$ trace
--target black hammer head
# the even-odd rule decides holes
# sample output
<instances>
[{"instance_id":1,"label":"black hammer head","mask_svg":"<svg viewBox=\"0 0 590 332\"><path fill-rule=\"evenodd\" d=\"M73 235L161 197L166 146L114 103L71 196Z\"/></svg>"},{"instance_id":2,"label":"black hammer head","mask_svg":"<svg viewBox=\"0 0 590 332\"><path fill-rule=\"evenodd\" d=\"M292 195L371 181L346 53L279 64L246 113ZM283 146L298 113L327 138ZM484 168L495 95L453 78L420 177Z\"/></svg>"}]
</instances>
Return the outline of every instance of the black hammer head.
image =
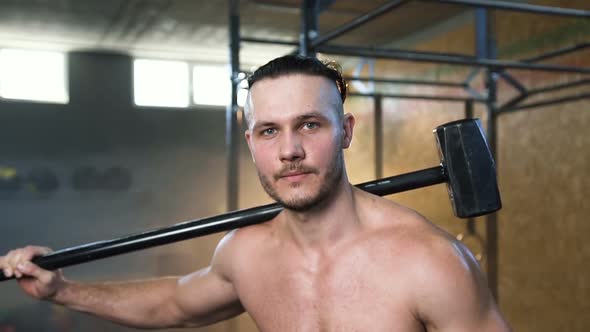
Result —
<instances>
[{"instance_id":1,"label":"black hammer head","mask_svg":"<svg viewBox=\"0 0 590 332\"><path fill-rule=\"evenodd\" d=\"M463 218L475 217L496 211L501 208L501 201L497 183L495 164L480 123L478 119L468 119L451 122L437 127L434 131L438 144L441 162L448 178L447 185L452 205L456 216Z\"/></svg>"}]
</instances>

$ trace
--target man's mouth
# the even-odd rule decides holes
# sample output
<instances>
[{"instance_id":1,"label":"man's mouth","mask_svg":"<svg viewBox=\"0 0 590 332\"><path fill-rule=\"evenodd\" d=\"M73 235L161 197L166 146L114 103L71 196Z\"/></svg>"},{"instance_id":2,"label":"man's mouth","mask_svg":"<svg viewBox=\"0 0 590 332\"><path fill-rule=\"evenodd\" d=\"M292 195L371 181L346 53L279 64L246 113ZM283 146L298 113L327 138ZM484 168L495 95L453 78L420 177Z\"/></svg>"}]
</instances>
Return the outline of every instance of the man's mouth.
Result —
<instances>
[{"instance_id":1,"label":"man's mouth","mask_svg":"<svg viewBox=\"0 0 590 332\"><path fill-rule=\"evenodd\" d=\"M315 170L311 168L301 167L302 168L285 169L281 172L275 178L278 180L284 180L290 182L296 182L301 181L307 177L309 175L315 173Z\"/></svg>"},{"instance_id":2,"label":"man's mouth","mask_svg":"<svg viewBox=\"0 0 590 332\"><path fill-rule=\"evenodd\" d=\"M311 172L305 172L300 171L296 172L290 172L283 174L282 174L280 178L289 182L297 182L302 180Z\"/></svg>"}]
</instances>

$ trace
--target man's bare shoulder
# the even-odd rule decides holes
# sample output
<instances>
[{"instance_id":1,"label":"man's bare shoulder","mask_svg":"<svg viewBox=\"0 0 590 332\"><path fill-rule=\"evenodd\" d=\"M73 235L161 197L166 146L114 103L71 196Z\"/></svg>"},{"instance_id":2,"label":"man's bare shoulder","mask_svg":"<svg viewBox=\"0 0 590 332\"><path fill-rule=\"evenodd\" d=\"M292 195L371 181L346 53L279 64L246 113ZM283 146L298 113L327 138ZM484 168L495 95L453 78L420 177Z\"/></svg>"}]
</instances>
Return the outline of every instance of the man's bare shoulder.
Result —
<instances>
[{"instance_id":1,"label":"man's bare shoulder","mask_svg":"<svg viewBox=\"0 0 590 332\"><path fill-rule=\"evenodd\" d=\"M409 241L414 242L418 245L424 245L433 241L450 241L452 237L425 217L414 210L390 200L377 196L369 194L362 198L363 202L364 217L368 222L370 227L375 228L382 233Z\"/></svg>"},{"instance_id":2,"label":"man's bare shoulder","mask_svg":"<svg viewBox=\"0 0 590 332\"><path fill-rule=\"evenodd\" d=\"M415 211L385 199L380 198L372 203L380 212L376 214L378 231L374 237L383 241L391 252L392 269L403 265L404 274L401 278L412 300L409 304L412 311L432 330L455 330L508 331L509 329L497 309L487 286L486 281L475 258L462 243Z\"/></svg>"},{"instance_id":3,"label":"man's bare shoulder","mask_svg":"<svg viewBox=\"0 0 590 332\"><path fill-rule=\"evenodd\" d=\"M213 258L212 265L225 275L232 276L240 266L240 262L251 262L253 258L258 256L262 250L277 240L273 240L274 230L270 222L248 226L230 231L221 239L216 248Z\"/></svg>"},{"instance_id":4,"label":"man's bare shoulder","mask_svg":"<svg viewBox=\"0 0 590 332\"><path fill-rule=\"evenodd\" d=\"M389 200L379 197L370 197L368 217L375 239L382 239L397 253L406 259L409 268L414 265L420 271L425 271L425 269L458 268L468 263L472 265L473 257L463 245L450 234L414 210Z\"/></svg>"}]
</instances>

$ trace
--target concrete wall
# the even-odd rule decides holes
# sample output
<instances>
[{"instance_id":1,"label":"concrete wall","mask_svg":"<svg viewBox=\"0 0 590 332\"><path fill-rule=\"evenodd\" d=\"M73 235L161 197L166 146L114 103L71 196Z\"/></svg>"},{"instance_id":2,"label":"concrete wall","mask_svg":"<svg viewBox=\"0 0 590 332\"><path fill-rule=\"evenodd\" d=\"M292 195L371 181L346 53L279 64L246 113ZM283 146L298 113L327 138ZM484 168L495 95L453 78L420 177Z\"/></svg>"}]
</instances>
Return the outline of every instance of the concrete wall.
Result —
<instances>
[{"instance_id":1,"label":"concrete wall","mask_svg":"<svg viewBox=\"0 0 590 332\"><path fill-rule=\"evenodd\" d=\"M17 193L3 193L0 202L0 252L31 243L45 245L57 249L121 236L225 212L224 108L193 109L142 108L132 105L131 58L116 54L76 53L69 56L70 104L60 105L0 100L0 166L14 167L25 175L33 167L47 167L57 175L61 187L53 193L41 194L24 187ZM67 277L88 281L121 280L188 273L208 264L219 235L216 235L98 261L66 269ZM21 294L14 282L0 283L0 324L17 325L17 331L53 331L64 324L63 330L104 331L125 331L129 330L82 315L63 310L58 307L30 300ZM94 166L100 171L117 165L129 169L133 180L131 187L125 191L92 190L76 191L71 182L73 173L81 166ZM208 331L226 331L227 322L208 329Z\"/></svg>"}]
</instances>

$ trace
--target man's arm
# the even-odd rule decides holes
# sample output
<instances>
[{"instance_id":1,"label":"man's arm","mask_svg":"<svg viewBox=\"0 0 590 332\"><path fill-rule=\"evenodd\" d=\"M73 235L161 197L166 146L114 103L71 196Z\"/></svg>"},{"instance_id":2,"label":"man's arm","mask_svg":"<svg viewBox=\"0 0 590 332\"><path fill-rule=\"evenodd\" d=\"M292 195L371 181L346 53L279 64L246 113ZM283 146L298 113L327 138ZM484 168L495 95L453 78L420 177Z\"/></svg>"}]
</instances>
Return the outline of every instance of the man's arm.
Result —
<instances>
[{"instance_id":1,"label":"man's arm","mask_svg":"<svg viewBox=\"0 0 590 332\"><path fill-rule=\"evenodd\" d=\"M423 257L418 275L416 289L416 301L417 315L427 327L427 331L446 332L469 332L473 331L486 332L509 332L510 328L499 311L487 286L486 281L481 272L478 263L468 250L458 241L447 239L437 239Z\"/></svg>"},{"instance_id":2,"label":"man's arm","mask_svg":"<svg viewBox=\"0 0 590 332\"><path fill-rule=\"evenodd\" d=\"M79 311L89 313L128 326L142 328L152 328L202 326L210 324L238 315L244 311L235 292L232 282L228 277L227 270L231 265L232 248L231 233L219 245L210 266L183 277L173 277L139 281L115 283L87 284L65 280L59 271L54 272L44 270L29 262L32 257L48 253L48 249L30 246L22 249L12 251L6 256L0 258L0 269L18 277L18 282L26 293L36 298L51 301Z\"/></svg>"}]
</instances>

